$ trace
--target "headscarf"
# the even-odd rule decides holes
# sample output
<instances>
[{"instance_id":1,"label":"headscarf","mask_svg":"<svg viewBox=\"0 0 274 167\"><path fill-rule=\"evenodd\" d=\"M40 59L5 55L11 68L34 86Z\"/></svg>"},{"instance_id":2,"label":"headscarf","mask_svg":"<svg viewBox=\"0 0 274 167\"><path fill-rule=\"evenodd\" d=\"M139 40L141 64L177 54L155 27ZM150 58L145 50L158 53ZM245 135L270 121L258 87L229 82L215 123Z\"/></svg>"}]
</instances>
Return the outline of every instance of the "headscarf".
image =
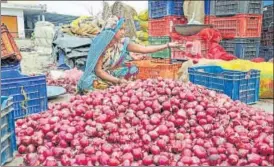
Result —
<instances>
[{"instance_id":1,"label":"headscarf","mask_svg":"<svg viewBox=\"0 0 274 167\"><path fill-rule=\"evenodd\" d=\"M121 17L118 17L114 15L112 15L112 16L108 18L105 22L104 27L103 25L102 31L105 30L111 29L112 30L116 32L120 31L118 30L122 28L124 23L125 23L125 19Z\"/></svg>"},{"instance_id":2,"label":"headscarf","mask_svg":"<svg viewBox=\"0 0 274 167\"><path fill-rule=\"evenodd\" d=\"M119 20L119 18L118 17L113 15L114 16L112 16L106 20L104 27L103 25L104 28L102 29L115 29Z\"/></svg>"}]
</instances>

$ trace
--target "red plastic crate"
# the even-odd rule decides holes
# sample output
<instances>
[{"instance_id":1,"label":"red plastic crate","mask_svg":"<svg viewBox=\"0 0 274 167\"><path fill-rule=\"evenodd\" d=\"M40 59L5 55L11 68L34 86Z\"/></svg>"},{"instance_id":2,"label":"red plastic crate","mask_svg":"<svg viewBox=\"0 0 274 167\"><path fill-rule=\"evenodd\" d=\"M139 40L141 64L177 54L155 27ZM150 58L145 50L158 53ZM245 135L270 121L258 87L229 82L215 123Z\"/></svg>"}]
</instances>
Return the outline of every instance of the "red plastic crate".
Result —
<instances>
[{"instance_id":1,"label":"red plastic crate","mask_svg":"<svg viewBox=\"0 0 274 167\"><path fill-rule=\"evenodd\" d=\"M198 35L188 36L180 36L179 38L178 34L176 37L172 37L171 39L173 42L177 42L181 43L185 45L185 49L182 50L174 48L171 49L171 59L182 60L182 59L191 58L202 58L200 57L206 58L208 52L209 46L209 42L200 38ZM188 44L193 42L195 45L193 46L188 46Z\"/></svg>"},{"instance_id":2,"label":"red plastic crate","mask_svg":"<svg viewBox=\"0 0 274 167\"><path fill-rule=\"evenodd\" d=\"M261 36L262 22L262 15L260 14L239 14L234 16L228 17L227 17L206 16L205 20L205 24L212 24L214 28L218 29L222 35L223 39L240 38L256 38Z\"/></svg>"},{"instance_id":3,"label":"red plastic crate","mask_svg":"<svg viewBox=\"0 0 274 167\"><path fill-rule=\"evenodd\" d=\"M187 19L185 17L181 16L180 17L176 16L167 16L160 19L153 19L149 20L149 36L171 36L172 33L175 32L175 25L178 24L185 24L187 23Z\"/></svg>"},{"instance_id":4,"label":"red plastic crate","mask_svg":"<svg viewBox=\"0 0 274 167\"><path fill-rule=\"evenodd\" d=\"M15 56L15 57L17 60L21 60L22 57L18 48L12 36L8 30L6 26L7 25L2 24L1 27L1 59L5 59L10 57Z\"/></svg>"}]
</instances>

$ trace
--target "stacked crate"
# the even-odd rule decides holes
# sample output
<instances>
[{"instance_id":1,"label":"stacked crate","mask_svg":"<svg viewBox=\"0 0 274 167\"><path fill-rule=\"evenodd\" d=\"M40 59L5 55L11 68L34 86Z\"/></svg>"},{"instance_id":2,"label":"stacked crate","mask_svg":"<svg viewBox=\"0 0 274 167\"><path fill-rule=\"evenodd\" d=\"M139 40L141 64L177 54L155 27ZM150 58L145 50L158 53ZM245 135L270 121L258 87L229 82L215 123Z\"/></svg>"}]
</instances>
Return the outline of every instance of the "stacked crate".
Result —
<instances>
[{"instance_id":1,"label":"stacked crate","mask_svg":"<svg viewBox=\"0 0 274 167\"><path fill-rule=\"evenodd\" d=\"M175 33L175 26L173 25L180 24L186 24L187 22L186 18L184 17L183 16L183 1L179 0L175 0L177 1L148 1L149 15L149 41L150 45L156 45L165 44L172 41L172 34ZM174 52L175 51L170 49L166 49L164 50L150 55L154 58L168 59L172 58L172 56Z\"/></svg>"},{"instance_id":2,"label":"stacked crate","mask_svg":"<svg viewBox=\"0 0 274 167\"><path fill-rule=\"evenodd\" d=\"M149 41L150 45L155 45L166 44L172 40L172 35L175 31L174 25L179 24L184 24L188 22L183 16L183 0L169 1L152 1L148 0L149 20L148 30L149 34ZM170 79L177 79L178 75L177 74L181 66L181 63L172 63L170 60L174 51L168 48L162 51L155 53L151 54L152 60L148 60L133 62L138 68L139 72L137 76L138 79L156 78L160 77Z\"/></svg>"},{"instance_id":3,"label":"stacked crate","mask_svg":"<svg viewBox=\"0 0 274 167\"><path fill-rule=\"evenodd\" d=\"M46 77L45 75L31 76L23 75L19 70L15 69L9 69L11 70L7 70L1 71L1 96L8 96L12 97L13 107L13 113L14 119L17 119L25 117L31 114L38 113L44 111L48 109L48 100L47 96Z\"/></svg>"},{"instance_id":4,"label":"stacked crate","mask_svg":"<svg viewBox=\"0 0 274 167\"><path fill-rule=\"evenodd\" d=\"M266 60L268 61L269 59L273 58L274 49L273 38L273 30L274 26L273 17L273 4L271 5L265 6L263 12L263 26L261 34L261 38L260 53L260 57L262 57Z\"/></svg>"},{"instance_id":5,"label":"stacked crate","mask_svg":"<svg viewBox=\"0 0 274 167\"><path fill-rule=\"evenodd\" d=\"M3 166L8 162L12 161L13 159L16 155L17 146L16 145L15 123L13 114L12 97L2 96L1 97L1 104L0 113L1 111L0 117L1 121L0 122L0 149L1 147L0 154L0 165Z\"/></svg>"},{"instance_id":6,"label":"stacked crate","mask_svg":"<svg viewBox=\"0 0 274 167\"><path fill-rule=\"evenodd\" d=\"M2 24L1 25L1 71L8 69L12 69L17 68L19 71L20 69L20 61L22 58L21 54L16 44L14 39L8 29L6 25Z\"/></svg>"},{"instance_id":7,"label":"stacked crate","mask_svg":"<svg viewBox=\"0 0 274 167\"><path fill-rule=\"evenodd\" d=\"M212 24L214 28L218 29L222 35L223 39L221 44L226 50L228 52L236 56L241 59L251 59L255 58L259 56L259 52L261 32L262 26L262 8L263 2L260 0L248 0L244 1L232 0L226 1L214 0L210 0L210 10L208 15L206 16L205 21L206 24Z\"/></svg>"},{"instance_id":8,"label":"stacked crate","mask_svg":"<svg viewBox=\"0 0 274 167\"><path fill-rule=\"evenodd\" d=\"M165 44L169 42L178 42L184 45L184 47L180 48L165 49L163 51L151 54L152 58L169 59L173 62L176 61L183 61L189 58L194 58L203 57L207 54L208 48L208 42L201 39L199 35L187 36L183 36L179 34L175 30L175 25L180 24L187 24L187 19L183 15L183 5L184 1L180 0L173 1L148 1L149 5L148 4L149 10L149 41L150 45L154 45ZM205 7L205 11L209 13L209 1L207 0Z\"/></svg>"}]
</instances>

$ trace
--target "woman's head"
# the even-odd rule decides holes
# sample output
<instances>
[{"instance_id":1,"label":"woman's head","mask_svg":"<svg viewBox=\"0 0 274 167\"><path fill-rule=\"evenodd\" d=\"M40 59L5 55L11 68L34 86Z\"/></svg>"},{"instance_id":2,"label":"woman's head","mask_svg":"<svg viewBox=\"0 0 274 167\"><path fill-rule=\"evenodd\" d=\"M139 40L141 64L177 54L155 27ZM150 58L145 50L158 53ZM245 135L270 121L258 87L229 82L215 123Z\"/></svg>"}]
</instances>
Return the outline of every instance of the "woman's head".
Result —
<instances>
[{"instance_id":1,"label":"woman's head","mask_svg":"<svg viewBox=\"0 0 274 167\"><path fill-rule=\"evenodd\" d=\"M116 33L114 37L115 40L118 40L124 37L125 33L125 23L124 25L123 21L124 20L116 16L111 16L109 19L108 18L104 27L106 29L110 28L111 29L116 29L118 25L118 23L120 27L121 26L117 32ZM122 22L122 25L120 25L121 24Z\"/></svg>"},{"instance_id":2,"label":"woman's head","mask_svg":"<svg viewBox=\"0 0 274 167\"><path fill-rule=\"evenodd\" d=\"M126 28L125 30L126 27L124 23L122 26L117 32L114 37L116 40L119 40L125 36L125 34Z\"/></svg>"}]
</instances>

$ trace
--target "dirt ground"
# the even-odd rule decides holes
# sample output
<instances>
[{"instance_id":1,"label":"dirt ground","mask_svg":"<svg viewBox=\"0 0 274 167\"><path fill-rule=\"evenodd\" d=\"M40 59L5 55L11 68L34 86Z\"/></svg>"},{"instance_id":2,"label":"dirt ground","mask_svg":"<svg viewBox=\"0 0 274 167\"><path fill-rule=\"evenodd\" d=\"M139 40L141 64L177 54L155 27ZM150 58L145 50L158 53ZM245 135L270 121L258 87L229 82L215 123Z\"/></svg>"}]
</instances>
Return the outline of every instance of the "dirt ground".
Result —
<instances>
[{"instance_id":1,"label":"dirt ground","mask_svg":"<svg viewBox=\"0 0 274 167\"><path fill-rule=\"evenodd\" d=\"M53 61L50 55L45 55L39 54L36 52L21 52L21 53L23 57L21 64L22 72L25 74L37 74L44 73L49 71L48 65L52 64L54 62ZM262 108L267 112L272 112L273 114L273 99L264 99L262 100L261 100L257 103L251 106ZM22 157L15 157L13 160L5 165L3 166L18 166L23 163L23 161ZM65 102L69 100L71 95L67 94L61 96L56 99L50 101L50 103L63 102ZM31 43L30 40L16 40L18 47L23 47L21 46L27 47L31 47Z\"/></svg>"}]
</instances>

